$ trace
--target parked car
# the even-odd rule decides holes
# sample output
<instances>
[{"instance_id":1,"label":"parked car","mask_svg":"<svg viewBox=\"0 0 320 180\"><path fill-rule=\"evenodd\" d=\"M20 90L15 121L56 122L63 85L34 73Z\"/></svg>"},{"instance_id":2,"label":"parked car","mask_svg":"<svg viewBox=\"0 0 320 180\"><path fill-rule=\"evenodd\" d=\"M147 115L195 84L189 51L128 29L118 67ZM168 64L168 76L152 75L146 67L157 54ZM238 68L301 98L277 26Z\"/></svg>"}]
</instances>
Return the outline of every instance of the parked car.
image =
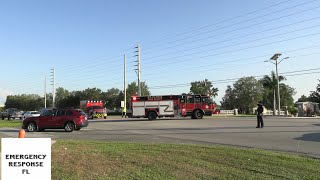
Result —
<instances>
[{"instance_id":1,"label":"parked car","mask_svg":"<svg viewBox=\"0 0 320 180\"><path fill-rule=\"evenodd\" d=\"M89 122L88 121L86 114L80 109L43 109L39 117L29 117L22 121L22 128L25 129L30 132L39 131L43 131L46 129L65 129L65 131L70 132L74 130L79 130L84 127L87 127Z\"/></svg>"},{"instance_id":2,"label":"parked car","mask_svg":"<svg viewBox=\"0 0 320 180\"><path fill-rule=\"evenodd\" d=\"M17 118L22 119L22 112L20 111L16 108L9 108L7 109L3 112L1 114L1 118L3 121L6 117L9 121L12 118L13 119Z\"/></svg>"},{"instance_id":3,"label":"parked car","mask_svg":"<svg viewBox=\"0 0 320 180\"><path fill-rule=\"evenodd\" d=\"M23 115L22 119L24 120L25 119L29 117L36 117L40 116L40 112L36 111L26 111Z\"/></svg>"}]
</instances>

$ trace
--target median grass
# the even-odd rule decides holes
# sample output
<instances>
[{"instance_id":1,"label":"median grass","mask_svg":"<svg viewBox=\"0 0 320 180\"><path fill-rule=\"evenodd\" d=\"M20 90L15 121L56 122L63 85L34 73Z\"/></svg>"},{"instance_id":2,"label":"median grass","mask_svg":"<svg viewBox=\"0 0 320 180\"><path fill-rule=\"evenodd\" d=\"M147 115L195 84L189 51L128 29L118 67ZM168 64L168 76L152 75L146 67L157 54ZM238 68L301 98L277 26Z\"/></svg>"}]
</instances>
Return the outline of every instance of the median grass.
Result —
<instances>
[{"instance_id":1,"label":"median grass","mask_svg":"<svg viewBox=\"0 0 320 180\"><path fill-rule=\"evenodd\" d=\"M52 179L88 180L89 179L319 179L320 169L320 160L301 156L284 154L261 150L220 146L188 145L156 144L122 143L111 143L91 141L81 141L59 140L53 145L52 154Z\"/></svg>"},{"instance_id":2,"label":"median grass","mask_svg":"<svg viewBox=\"0 0 320 180\"><path fill-rule=\"evenodd\" d=\"M21 127L22 123L22 121L20 120L0 120L0 128L11 127Z\"/></svg>"}]
</instances>

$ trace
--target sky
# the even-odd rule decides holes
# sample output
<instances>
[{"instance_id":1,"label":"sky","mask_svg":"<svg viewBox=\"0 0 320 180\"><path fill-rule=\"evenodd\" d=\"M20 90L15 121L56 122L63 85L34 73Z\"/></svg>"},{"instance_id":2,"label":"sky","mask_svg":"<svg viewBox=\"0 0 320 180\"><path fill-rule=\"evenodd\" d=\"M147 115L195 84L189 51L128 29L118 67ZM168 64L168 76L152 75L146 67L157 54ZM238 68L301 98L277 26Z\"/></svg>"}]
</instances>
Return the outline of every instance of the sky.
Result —
<instances>
[{"instance_id":1,"label":"sky","mask_svg":"<svg viewBox=\"0 0 320 180\"><path fill-rule=\"evenodd\" d=\"M136 66L136 46L140 44L141 66L141 81L145 81L153 95L179 94L190 92L190 82L207 79L213 82L213 86L219 89L218 95L214 101L219 102L224 95L227 85L232 85L239 78L246 76L254 76L258 79L265 75L270 75L275 65L267 61L274 53L281 53L280 60L286 57L278 66L279 74L285 76L287 80L283 82L296 89L295 101L303 94L308 96L311 91L315 90L320 78L320 0L245 0L241 1L227 0L222 1L212 0L165 0L157 1L139 0L135 1L125 0L57 0L53 1L33 0L0 0L0 104L4 104L7 95L36 94L43 96L46 83L46 92L52 92L51 77L51 69L55 69L55 87L62 87L70 91L80 90L97 87L104 91L113 88L123 89L124 79L124 55L126 55L126 74L127 84L137 81Z\"/></svg>"}]
</instances>

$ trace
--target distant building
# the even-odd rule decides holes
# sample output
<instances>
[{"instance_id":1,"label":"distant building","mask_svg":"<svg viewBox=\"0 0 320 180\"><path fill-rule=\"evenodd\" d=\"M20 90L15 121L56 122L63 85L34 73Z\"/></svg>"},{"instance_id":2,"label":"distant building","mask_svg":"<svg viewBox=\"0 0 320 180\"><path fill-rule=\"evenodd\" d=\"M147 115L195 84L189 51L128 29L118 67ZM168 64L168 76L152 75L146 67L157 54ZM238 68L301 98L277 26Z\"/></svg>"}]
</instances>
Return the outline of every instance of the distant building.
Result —
<instances>
[{"instance_id":1,"label":"distant building","mask_svg":"<svg viewBox=\"0 0 320 180\"><path fill-rule=\"evenodd\" d=\"M298 108L298 116L300 117L311 116L315 115L315 114L320 112L319 109L319 103L311 102L297 102L296 104Z\"/></svg>"}]
</instances>

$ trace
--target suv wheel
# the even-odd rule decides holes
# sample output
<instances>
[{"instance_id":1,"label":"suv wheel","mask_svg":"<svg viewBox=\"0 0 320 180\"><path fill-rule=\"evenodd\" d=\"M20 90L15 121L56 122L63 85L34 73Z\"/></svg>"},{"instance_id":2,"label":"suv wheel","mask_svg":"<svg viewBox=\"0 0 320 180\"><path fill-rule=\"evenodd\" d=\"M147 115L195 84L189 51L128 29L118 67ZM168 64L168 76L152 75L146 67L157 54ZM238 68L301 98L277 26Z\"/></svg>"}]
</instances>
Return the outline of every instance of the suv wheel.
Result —
<instances>
[{"instance_id":1,"label":"suv wheel","mask_svg":"<svg viewBox=\"0 0 320 180\"><path fill-rule=\"evenodd\" d=\"M31 123L28 123L27 127L27 131L30 132L35 132L37 129L37 127L35 123L33 122L29 122Z\"/></svg>"},{"instance_id":2,"label":"suv wheel","mask_svg":"<svg viewBox=\"0 0 320 180\"><path fill-rule=\"evenodd\" d=\"M71 122L67 122L64 127L65 131L68 132L72 132L74 129L74 124Z\"/></svg>"}]
</instances>

